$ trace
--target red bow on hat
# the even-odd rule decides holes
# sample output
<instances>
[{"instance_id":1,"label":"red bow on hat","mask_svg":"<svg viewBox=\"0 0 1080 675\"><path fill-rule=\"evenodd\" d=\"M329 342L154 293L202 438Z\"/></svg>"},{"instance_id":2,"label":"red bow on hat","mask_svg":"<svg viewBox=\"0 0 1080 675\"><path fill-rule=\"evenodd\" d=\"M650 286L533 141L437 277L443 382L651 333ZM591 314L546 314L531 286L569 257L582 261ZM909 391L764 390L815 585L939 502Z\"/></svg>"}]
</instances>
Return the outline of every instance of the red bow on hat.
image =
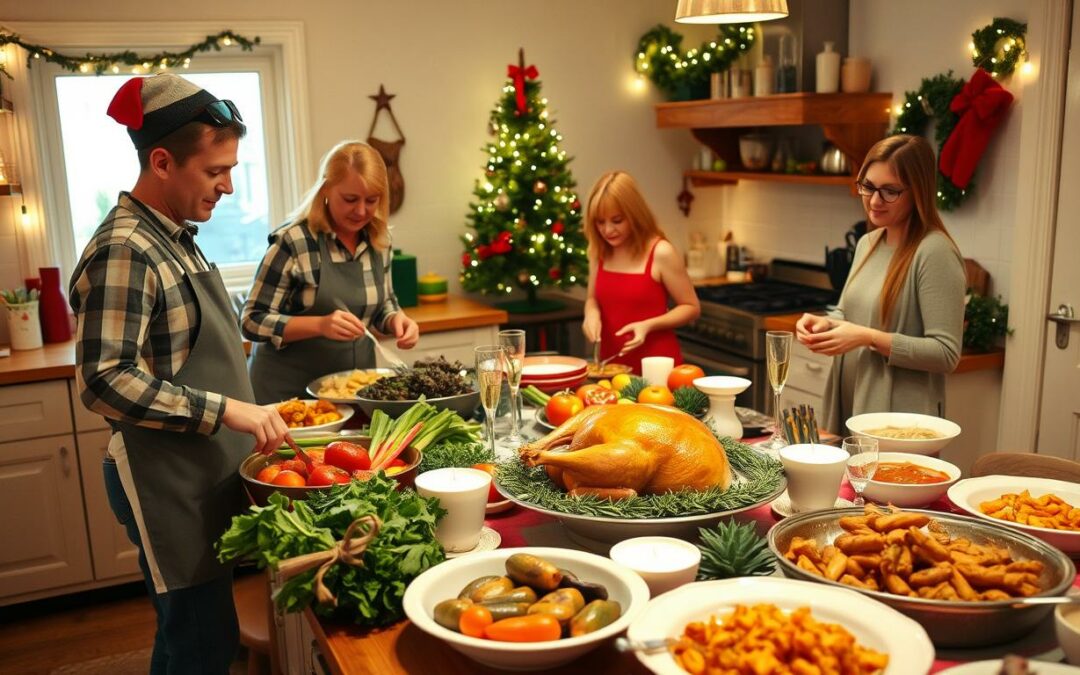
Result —
<instances>
[{"instance_id":1,"label":"red bow on hat","mask_svg":"<svg viewBox=\"0 0 1080 675\"><path fill-rule=\"evenodd\" d=\"M953 184L962 189L967 187L973 176L978 163L994 131L1002 121L1013 99L1013 95L992 78L993 77L980 67L950 103L950 109L961 117L942 147L939 160L939 169Z\"/></svg>"},{"instance_id":2,"label":"red bow on hat","mask_svg":"<svg viewBox=\"0 0 1080 675\"><path fill-rule=\"evenodd\" d=\"M114 96L107 110L107 114L118 122L131 129L137 130L142 128L144 116L141 92L144 78L138 77L129 80L123 84Z\"/></svg>"}]
</instances>

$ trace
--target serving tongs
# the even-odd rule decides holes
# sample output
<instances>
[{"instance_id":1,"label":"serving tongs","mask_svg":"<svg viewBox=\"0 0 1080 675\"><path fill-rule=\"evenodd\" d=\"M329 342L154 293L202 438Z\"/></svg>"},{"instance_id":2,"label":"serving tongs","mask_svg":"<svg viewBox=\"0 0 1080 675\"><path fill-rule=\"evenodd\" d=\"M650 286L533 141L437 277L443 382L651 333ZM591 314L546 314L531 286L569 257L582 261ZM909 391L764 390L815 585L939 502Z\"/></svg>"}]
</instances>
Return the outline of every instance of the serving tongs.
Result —
<instances>
[{"instance_id":1,"label":"serving tongs","mask_svg":"<svg viewBox=\"0 0 1080 675\"><path fill-rule=\"evenodd\" d=\"M624 352L618 352L601 361L599 358L600 352L600 341L598 340L594 343L593 356L593 363L595 366L595 371L597 376L601 375L605 366L619 356Z\"/></svg>"},{"instance_id":2,"label":"serving tongs","mask_svg":"<svg viewBox=\"0 0 1080 675\"><path fill-rule=\"evenodd\" d=\"M314 466L314 460L305 452L301 446L297 444L290 434L286 434L284 438L285 443L295 452L297 457L302 461L310 473Z\"/></svg>"},{"instance_id":3,"label":"serving tongs","mask_svg":"<svg viewBox=\"0 0 1080 675\"><path fill-rule=\"evenodd\" d=\"M391 350L383 345L374 335L368 327L364 332L364 336L372 341L376 350L395 372L398 375L405 375L412 369L395 353ZM353 314L347 306L342 300L336 299L335 304L340 310Z\"/></svg>"}]
</instances>

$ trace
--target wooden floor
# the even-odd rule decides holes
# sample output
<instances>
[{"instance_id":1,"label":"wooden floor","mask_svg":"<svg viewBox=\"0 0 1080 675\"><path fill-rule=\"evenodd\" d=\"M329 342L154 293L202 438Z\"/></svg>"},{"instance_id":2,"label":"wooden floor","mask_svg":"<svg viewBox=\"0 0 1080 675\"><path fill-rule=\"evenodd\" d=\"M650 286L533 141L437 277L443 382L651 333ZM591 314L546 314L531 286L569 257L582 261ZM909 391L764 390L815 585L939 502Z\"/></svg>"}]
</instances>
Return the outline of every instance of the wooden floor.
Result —
<instances>
[{"instance_id":1,"label":"wooden floor","mask_svg":"<svg viewBox=\"0 0 1080 675\"><path fill-rule=\"evenodd\" d=\"M133 584L19 605L0 607L0 674L45 675L58 668L102 658L152 648L156 618L153 608L146 594L144 585L140 582ZM245 672L242 666L233 668L233 672Z\"/></svg>"}]
</instances>

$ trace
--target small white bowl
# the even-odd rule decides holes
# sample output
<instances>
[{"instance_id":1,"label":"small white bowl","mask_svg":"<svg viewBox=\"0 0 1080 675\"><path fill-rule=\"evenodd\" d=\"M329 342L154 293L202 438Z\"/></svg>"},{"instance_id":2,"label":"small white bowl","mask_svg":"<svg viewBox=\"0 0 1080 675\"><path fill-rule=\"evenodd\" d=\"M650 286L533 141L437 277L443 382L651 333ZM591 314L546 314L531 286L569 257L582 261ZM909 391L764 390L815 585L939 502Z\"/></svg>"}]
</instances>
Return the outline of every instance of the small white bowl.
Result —
<instances>
[{"instance_id":1,"label":"small white bowl","mask_svg":"<svg viewBox=\"0 0 1080 675\"><path fill-rule=\"evenodd\" d=\"M867 413L851 417L846 422L846 427L855 435L878 439L879 451L898 452L905 452L924 455L937 453L947 445L954 438L960 435L961 429L958 424L942 418L915 413L884 412L880 413ZM872 429L890 427L920 427L929 429L939 433L942 437L931 439L898 439L867 433Z\"/></svg>"},{"instance_id":2,"label":"small white bowl","mask_svg":"<svg viewBox=\"0 0 1080 675\"><path fill-rule=\"evenodd\" d=\"M1059 605L1055 608L1054 615L1055 631L1057 640L1066 657L1066 661L1074 665L1080 665L1080 605ZM1066 616L1071 616L1072 623L1066 620Z\"/></svg>"},{"instance_id":3,"label":"small white bowl","mask_svg":"<svg viewBox=\"0 0 1080 675\"><path fill-rule=\"evenodd\" d=\"M355 414L355 410L351 406L334 403L335 407L340 416L338 420L318 425L291 428L289 432L309 432L313 431L324 432L336 432L341 430L349 419ZM318 399L299 399L303 402L310 406L316 403ZM289 401L283 401L275 404L275 411L278 406Z\"/></svg>"},{"instance_id":4,"label":"small white bowl","mask_svg":"<svg viewBox=\"0 0 1080 675\"><path fill-rule=\"evenodd\" d=\"M926 506L941 498L953 484L959 480L962 473L959 467L938 458L913 453L879 452L879 465L886 462L897 463L908 462L948 474L949 479L943 482L926 484L904 484L885 482L873 479L869 480L863 494L866 499L883 504L889 503L902 508L913 508Z\"/></svg>"},{"instance_id":5,"label":"small white bowl","mask_svg":"<svg viewBox=\"0 0 1080 675\"><path fill-rule=\"evenodd\" d=\"M414 580L406 590L403 601L404 610L409 619L421 630L448 643L454 649L488 667L506 670L535 670L553 668L572 661L624 631L646 608L650 595L645 581L635 572L604 557L571 549L533 547L493 550L464 556L432 567ZM467 636L450 630L436 623L433 618L434 607L441 601L452 598L470 581L485 575L505 575L505 560L515 553L532 554L570 571L584 581L603 584L607 589L610 599L619 603L622 610L620 618L608 626L587 635L537 643L515 643L494 641Z\"/></svg>"}]
</instances>

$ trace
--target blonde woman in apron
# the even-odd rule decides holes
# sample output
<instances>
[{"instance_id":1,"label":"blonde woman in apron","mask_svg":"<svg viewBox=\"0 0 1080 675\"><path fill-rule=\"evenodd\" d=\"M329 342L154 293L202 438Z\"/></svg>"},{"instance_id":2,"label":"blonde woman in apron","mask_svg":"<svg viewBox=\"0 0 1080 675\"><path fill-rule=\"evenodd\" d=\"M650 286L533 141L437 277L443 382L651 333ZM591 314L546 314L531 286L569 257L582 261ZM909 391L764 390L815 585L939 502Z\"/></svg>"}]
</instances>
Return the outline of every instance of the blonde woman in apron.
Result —
<instances>
[{"instance_id":1,"label":"blonde woman in apron","mask_svg":"<svg viewBox=\"0 0 1080 675\"><path fill-rule=\"evenodd\" d=\"M350 369L375 367L374 349L370 340L362 339L369 327L396 338L398 348L411 349L420 337L417 324L402 311L393 291L390 270L391 253L387 219L390 195L385 164L377 151L364 142L346 141L333 148L322 160L319 180L285 225L274 232L242 313L241 328L244 336L256 343L249 368L257 402L270 403L305 396L306 385L321 375Z\"/></svg>"}]
</instances>

